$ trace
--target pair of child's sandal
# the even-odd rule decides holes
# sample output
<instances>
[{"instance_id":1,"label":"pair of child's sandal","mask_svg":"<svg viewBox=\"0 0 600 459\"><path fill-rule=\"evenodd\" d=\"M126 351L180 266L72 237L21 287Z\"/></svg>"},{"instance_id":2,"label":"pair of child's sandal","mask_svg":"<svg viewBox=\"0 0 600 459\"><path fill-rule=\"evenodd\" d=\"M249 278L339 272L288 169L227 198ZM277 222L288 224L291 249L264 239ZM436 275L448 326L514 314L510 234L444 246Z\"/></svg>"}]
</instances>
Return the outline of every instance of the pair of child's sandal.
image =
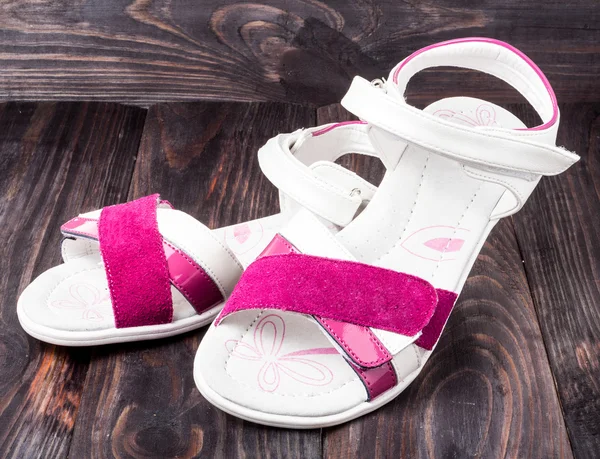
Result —
<instances>
[{"instance_id":1,"label":"pair of child's sandal","mask_svg":"<svg viewBox=\"0 0 600 459\"><path fill-rule=\"evenodd\" d=\"M370 83L357 76L341 104L362 120L301 130L272 138L259 152L260 168L280 190L281 214L213 231L154 195L78 216L62 226L64 263L42 274L24 291L18 302L18 315L24 329L34 337L56 344L79 346L159 338L181 333L212 323L199 348L194 367L195 380L202 394L217 407L242 418L275 426L304 428L334 425L368 413L394 398L418 375L435 346L481 246L498 219L518 212L542 176L558 174L577 161L579 157L555 145L559 114L555 96L545 76L525 55L505 43L481 37L439 43L414 53L393 69L387 82ZM537 111L544 124L529 129L516 117L496 105L473 98L457 97L440 100L421 111L405 103L404 94L409 78L423 69L441 66L463 67L492 74L515 87ZM388 171L378 188L333 162L349 152L379 157Z\"/></svg>"}]
</instances>

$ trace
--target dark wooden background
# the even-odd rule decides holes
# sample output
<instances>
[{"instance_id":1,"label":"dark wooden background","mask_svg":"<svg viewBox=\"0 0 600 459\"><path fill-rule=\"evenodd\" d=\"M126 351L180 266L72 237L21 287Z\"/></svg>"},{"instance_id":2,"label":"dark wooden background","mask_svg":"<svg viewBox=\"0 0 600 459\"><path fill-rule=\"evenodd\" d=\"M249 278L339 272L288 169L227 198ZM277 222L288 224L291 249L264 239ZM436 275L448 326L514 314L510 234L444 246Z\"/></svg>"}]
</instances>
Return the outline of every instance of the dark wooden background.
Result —
<instances>
[{"instance_id":1,"label":"dark wooden background","mask_svg":"<svg viewBox=\"0 0 600 459\"><path fill-rule=\"evenodd\" d=\"M371 78L386 76L391 67L410 52L437 41L466 36L487 36L510 42L531 56L547 74L562 102L598 101L600 97L600 8L598 0L442 0L426 1L372 0L296 1L276 0L251 2L184 0L7 0L0 2L0 100L94 100L126 102L141 105L162 101L206 100L251 101L280 101L322 105L338 101L355 74ZM460 92L482 93L479 77L474 74L437 72L430 75L414 95L441 95L440 82L461 84ZM484 94L496 101L516 101L514 94L504 86Z\"/></svg>"},{"instance_id":2,"label":"dark wooden background","mask_svg":"<svg viewBox=\"0 0 600 459\"><path fill-rule=\"evenodd\" d=\"M599 458L600 447L600 1L370 0L236 2L177 0L0 0L0 102L0 126L0 458L165 458L169 457L364 458L410 457L427 458ZM336 428L294 431L263 427L228 416L208 404L194 388L191 362L204 331L159 341L78 349L47 345L27 336L18 324L15 308L18 295L34 276L60 262L58 226L79 212L157 192L212 228L270 214L277 209L276 192L260 173L254 153L271 135L350 117L336 104L355 73L370 78L386 76L391 67L410 52L437 41L474 35L505 39L527 53L540 65L556 89L563 116L558 142L581 155L583 160L560 177L544 178L523 211L497 225L482 250L435 354L414 384L397 399L374 413ZM531 125L536 120L514 91L484 75L441 68L418 77L408 91L416 104L452 95L472 95L506 105ZM379 162L352 156L343 163L375 183L383 176Z\"/></svg>"}]
</instances>

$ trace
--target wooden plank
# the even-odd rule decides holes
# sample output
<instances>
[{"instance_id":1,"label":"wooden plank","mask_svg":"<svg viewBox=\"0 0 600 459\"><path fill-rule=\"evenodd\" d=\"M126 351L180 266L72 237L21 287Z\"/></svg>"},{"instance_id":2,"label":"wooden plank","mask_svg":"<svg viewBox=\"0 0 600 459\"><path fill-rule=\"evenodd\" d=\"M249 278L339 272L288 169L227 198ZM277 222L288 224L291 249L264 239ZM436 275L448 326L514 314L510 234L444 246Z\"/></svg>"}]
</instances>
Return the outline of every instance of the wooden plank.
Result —
<instances>
[{"instance_id":1,"label":"wooden plank","mask_svg":"<svg viewBox=\"0 0 600 459\"><path fill-rule=\"evenodd\" d=\"M79 411L81 393L89 362L89 350L64 348L44 344L26 335L19 325L16 314L16 302L18 295L35 276L60 262L60 224L84 210L90 210L126 197L146 110L118 105L71 103L52 104L11 103L0 105L0 239L0 293L0 457L30 458L37 457L66 457L73 430Z\"/></svg>"},{"instance_id":2,"label":"wooden plank","mask_svg":"<svg viewBox=\"0 0 600 459\"><path fill-rule=\"evenodd\" d=\"M600 10L595 2L576 0L566 2L552 1L484 0L476 3L445 0L424 3L383 0L376 2L290 2L279 0L265 2L207 1L200 7L191 0L100 0L80 2L45 2L27 0L4 3L0 11L0 99L9 100L98 100L125 101L142 105L160 101L177 101L201 99L251 101L263 100L326 104L338 101L355 73L370 78L384 76L399 61L411 52L438 41L467 36L489 36L510 42L530 55L548 75L561 101L597 101L600 96L600 27ZM479 84L481 77L463 72L437 71L416 88L415 94L437 96L448 93L448 87L460 89L460 95L481 95L489 88ZM494 101L514 100L515 93L499 86L494 92Z\"/></svg>"},{"instance_id":3,"label":"wooden plank","mask_svg":"<svg viewBox=\"0 0 600 459\"><path fill-rule=\"evenodd\" d=\"M374 413L347 424L324 430L324 456L329 458L358 457L380 458L389 457L516 457L540 458L572 456L562 415L511 221L503 220L495 228L485 244L468 280L436 350L415 382L399 397ZM344 113L331 108L317 112L319 124L343 119Z\"/></svg>"},{"instance_id":4,"label":"wooden plank","mask_svg":"<svg viewBox=\"0 0 600 459\"><path fill-rule=\"evenodd\" d=\"M107 456L174 457L319 457L321 451L319 430L303 432L272 429L241 421L213 407L201 397L194 384L192 374L193 359L204 330L165 340L107 347L98 350L93 356L81 408L89 415L77 423L70 457ZM160 105L150 108L129 198L134 198L157 191L179 208L212 227L231 224L274 213L278 210L276 190L260 174L255 152L273 135L314 124L315 110L295 106L276 104L203 103Z\"/></svg>"},{"instance_id":5,"label":"wooden plank","mask_svg":"<svg viewBox=\"0 0 600 459\"><path fill-rule=\"evenodd\" d=\"M527 275L555 379L575 456L579 458L596 458L600 448L600 230L600 105L568 105L562 107L558 144L580 153L582 160L560 176L543 178L538 187L522 211L515 216L516 231L523 256Z\"/></svg>"}]
</instances>

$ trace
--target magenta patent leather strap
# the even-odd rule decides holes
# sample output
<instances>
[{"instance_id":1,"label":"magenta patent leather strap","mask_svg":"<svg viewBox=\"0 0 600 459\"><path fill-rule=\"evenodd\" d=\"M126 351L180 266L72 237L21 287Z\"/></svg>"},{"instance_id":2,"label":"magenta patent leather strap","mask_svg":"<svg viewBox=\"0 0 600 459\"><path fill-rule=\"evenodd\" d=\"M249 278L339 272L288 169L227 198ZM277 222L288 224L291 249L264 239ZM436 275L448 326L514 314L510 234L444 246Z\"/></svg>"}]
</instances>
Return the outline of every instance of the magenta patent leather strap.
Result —
<instances>
[{"instance_id":1,"label":"magenta patent leather strap","mask_svg":"<svg viewBox=\"0 0 600 459\"><path fill-rule=\"evenodd\" d=\"M182 251L165 240L163 243L171 283L177 288L194 308L199 315L224 300L223 295L213 280L200 265Z\"/></svg>"},{"instance_id":2,"label":"magenta patent leather strap","mask_svg":"<svg viewBox=\"0 0 600 459\"><path fill-rule=\"evenodd\" d=\"M391 362L387 362L377 367L369 368L361 368L350 362L350 365L360 378L367 391L369 401L370 401L397 385L398 381L395 370Z\"/></svg>"},{"instance_id":3,"label":"magenta patent leather strap","mask_svg":"<svg viewBox=\"0 0 600 459\"><path fill-rule=\"evenodd\" d=\"M163 260L166 267L167 287L169 282L179 290L199 314L223 300L223 296L213 280L194 260L182 251L165 240L159 234L160 242L160 252L154 252L152 256L157 255L159 260ZM125 320L117 319L117 314L115 310L115 317L118 328L135 326L130 323L144 324L169 323L172 319L171 293L169 288L168 302L164 294L161 300L166 305L164 309L156 307L146 308L147 312L142 320ZM62 225L61 230L65 236L82 237L95 240L99 240L98 220L81 217L77 217ZM145 286L146 291L154 289L154 280L159 278L154 277L147 279ZM127 282L137 282L133 272L128 272ZM151 257L146 251L143 257L145 267L150 262ZM156 207L158 196L156 195L144 199L152 198L151 203ZM124 252L120 252L126 268L129 265ZM137 242L140 238L134 237L130 242L135 247L139 247ZM105 253L102 240L100 246L106 267ZM171 311L168 321L164 322L167 318L165 311L170 307ZM154 312L158 313L157 318L152 317ZM154 210L154 221L156 222L156 210ZM146 202L149 209L150 200ZM149 290L148 285L153 286ZM165 281L161 278L161 283Z\"/></svg>"},{"instance_id":4,"label":"magenta patent leather strap","mask_svg":"<svg viewBox=\"0 0 600 459\"><path fill-rule=\"evenodd\" d=\"M377 367L391 360L392 356L383 344L371 330L370 328L366 326L353 324L338 320L320 317L314 317L326 331L344 350L353 361L359 366L363 368L372 368Z\"/></svg>"}]
</instances>

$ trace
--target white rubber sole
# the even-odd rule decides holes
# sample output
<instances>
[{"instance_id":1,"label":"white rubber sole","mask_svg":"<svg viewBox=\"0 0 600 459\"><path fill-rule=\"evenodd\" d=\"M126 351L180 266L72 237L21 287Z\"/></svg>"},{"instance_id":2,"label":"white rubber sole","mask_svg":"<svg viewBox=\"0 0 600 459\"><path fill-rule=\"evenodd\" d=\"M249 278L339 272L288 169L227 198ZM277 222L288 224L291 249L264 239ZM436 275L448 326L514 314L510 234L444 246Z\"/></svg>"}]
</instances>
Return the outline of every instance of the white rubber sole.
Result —
<instances>
[{"instance_id":1,"label":"white rubber sole","mask_svg":"<svg viewBox=\"0 0 600 459\"><path fill-rule=\"evenodd\" d=\"M17 315L22 328L30 335L39 340L53 344L64 346L80 347L159 339L177 335L200 328L211 323L225 303L221 303L200 315L196 315L166 324L153 325L116 329L118 328L89 331L72 331L58 330L35 323L23 312L21 307L17 306Z\"/></svg>"},{"instance_id":2,"label":"white rubber sole","mask_svg":"<svg viewBox=\"0 0 600 459\"><path fill-rule=\"evenodd\" d=\"M348 410L335 414L323 416L292 416L267 413L241 406L226 399L209 387L201 377L201 372L195 368L200 364L197 353L194 364L194 380L202 396L213 405L227 413L242 419L264 425L282 428L303 429L323 428L341 424L365 415L376 410L389 402L399 395L411 384L421 371L422 367L419 368L405 378L395 387L370 402L364 402Z\"/></svg>"}]
</instances>

